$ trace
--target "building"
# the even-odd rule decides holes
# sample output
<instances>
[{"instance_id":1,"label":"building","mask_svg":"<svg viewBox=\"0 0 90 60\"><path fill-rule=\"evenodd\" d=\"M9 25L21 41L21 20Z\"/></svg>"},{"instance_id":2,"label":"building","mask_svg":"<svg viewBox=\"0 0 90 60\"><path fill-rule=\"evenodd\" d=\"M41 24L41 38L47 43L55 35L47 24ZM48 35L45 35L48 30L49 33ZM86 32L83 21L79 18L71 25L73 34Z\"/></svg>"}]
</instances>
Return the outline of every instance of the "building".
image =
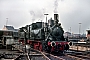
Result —
<instances>
[{"instance_id":1,"label":"building","mask_svg":"<svg viewBox=\"0 0 90 60\"><path fill-rule=\"evenodd\" d=\"M76 34L68 32L65 32L64 35L64 37L73 38L86 38L86 34Z\"/></svg>"},{"instance_id":2,"label":"building","mask_svg":"<svg viewBox=\"0 0 90 60\"><path fill-rule=\"evenodd\" d=\"M14 27L12 26L5 26L5 24L2 30L12 31L13 33L13 35L14 39L18 39L18 29L14 29Z\"/></svg>"},{"instance_id":3,"label":"building","mask_svg":"<svg viewBox=\"0 0 90 60\"><path fill-rule=\"evenodd\" d=\"M70 32L65 32L64 35L65 39L66 37L70 38L72 36Z\"/></svg>"}]
</instances>

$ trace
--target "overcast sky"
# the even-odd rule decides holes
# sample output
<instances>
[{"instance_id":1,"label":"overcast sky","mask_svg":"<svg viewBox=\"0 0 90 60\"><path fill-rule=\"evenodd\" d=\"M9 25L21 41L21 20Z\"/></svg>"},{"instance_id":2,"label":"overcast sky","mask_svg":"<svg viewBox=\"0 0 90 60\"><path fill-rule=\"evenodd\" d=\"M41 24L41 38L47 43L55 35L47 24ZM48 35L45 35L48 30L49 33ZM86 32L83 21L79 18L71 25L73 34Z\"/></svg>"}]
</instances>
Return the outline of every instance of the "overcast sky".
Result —
<instances>
[{"instance_id":1,"label":"overcast sky","mask_svg":"<svg viewBox=\"0 0 90 60\"><path fill-rule=\"evenodd\" d=\"M6 21L7 23L7 25L11 25L15 27L15 28L19 28L28 24L29 24L33 23L31 22L42 21L40 20L45 21L45 18L44 13L48 13L49 15L48 14L48 18L49 20L52 16L53 19L53 14L56 13L60 14L59 15L59 21L62 25L63 29L66 31L70 31L70 26L71 28L71 32L73 33L77 33L79 32L79 28L80 24L78 23L81 23L81 33L85 33L86 29L90 28L90 0L0 0L0 29L2 29L5 24L6 26ZM8 20L6 19L7 17L8 19Z\"/></svg>"}]
</instances>

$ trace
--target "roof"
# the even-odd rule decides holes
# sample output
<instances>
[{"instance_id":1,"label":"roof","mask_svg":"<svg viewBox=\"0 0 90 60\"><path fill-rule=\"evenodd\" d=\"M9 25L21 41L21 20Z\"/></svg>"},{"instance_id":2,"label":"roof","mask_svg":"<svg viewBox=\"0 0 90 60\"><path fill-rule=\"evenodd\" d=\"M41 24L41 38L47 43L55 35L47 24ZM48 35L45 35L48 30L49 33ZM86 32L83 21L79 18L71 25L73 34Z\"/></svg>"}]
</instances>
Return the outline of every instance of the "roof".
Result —
<instances>
[{"instance_id":1,"label":"roof","mask_svg":"<svg viewBox=\"0 0 90 60\"><path fill-rule=\"evenodd\" d=\"M20 30L18 29L14 29L15 32L18 32Z\"/></svg>"},{"instance_id":2,"label":"roof","mask_svg":"<svg viewBox=\"0 0 90 60\"><path fill-rule=\"evenodd\" d=\"M14 27L12 26L4 26L9 30L14 30Z\"/></svg>"},{"instance_id":3,"label":"roof","mask_svg":"<svg viewBox=\"0 0 90 60\"><path fill-rule=\"evenodd\" d=\"M10 30L0 30L1 31L12 31Z\"/></svg>"},{"instance_id":4,"label":"roof","mask_svg":"<svg viewBox=\"0 0 90 60\"><path fill-rule=\"evenodd\" d=\"M69 32L64 32L70 34L72 33Z\"/></svg>"},{"instance_id":5,"label":"roof","mask_svg":"<svg viewBox=\"0 0 90 60\"><path fill-rule=\"evenodd\" d=\"M18 29L14 29L14 27L12 26L5 26L7 30L13 31L14 32L18 32Z\"/></svg>"}]
</instances>

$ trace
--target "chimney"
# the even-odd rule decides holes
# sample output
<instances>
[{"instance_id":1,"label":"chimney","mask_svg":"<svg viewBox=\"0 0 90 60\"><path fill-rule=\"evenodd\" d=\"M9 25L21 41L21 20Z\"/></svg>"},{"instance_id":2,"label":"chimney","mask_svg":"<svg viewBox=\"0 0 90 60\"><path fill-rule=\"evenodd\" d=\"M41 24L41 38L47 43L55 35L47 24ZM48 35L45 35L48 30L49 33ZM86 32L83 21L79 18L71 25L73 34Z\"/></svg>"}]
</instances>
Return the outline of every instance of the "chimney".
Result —
<instances>
[{"instance_id":1,"label":"chimney","mask_svg":"<svg viewBox=\"0 0 90 60\"><path fill-rule=\"evenodd\" d=\"M58 24L59 20L59 15L58 14L54 14L54 23L57 24Z\"/></svg>"}]
</instances>

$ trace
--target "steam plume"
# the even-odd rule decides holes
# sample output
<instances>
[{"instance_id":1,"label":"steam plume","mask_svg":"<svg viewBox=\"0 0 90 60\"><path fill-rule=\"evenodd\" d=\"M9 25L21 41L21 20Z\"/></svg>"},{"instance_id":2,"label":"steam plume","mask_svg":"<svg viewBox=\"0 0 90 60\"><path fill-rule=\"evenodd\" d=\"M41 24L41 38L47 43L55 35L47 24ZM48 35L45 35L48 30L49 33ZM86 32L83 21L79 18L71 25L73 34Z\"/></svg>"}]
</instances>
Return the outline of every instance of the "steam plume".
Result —
<instances>
[{"instance_id":1,"label":"steam plume","mask_svg":"<svg viewBox=\"0 0 90 60\"><path fill-rule=\"evenodd\" d=\"M35 15L34 11L30 11L31 19L32 17L32 22L35 21Z\"/></svg>"},{"instance_id":2,"label":"steam plume","mask_svg":"<svg viewBox=\"0 0 90 60\"><path fill-rule=\"evenodd\" d=\"M55 0L54 3L54 13L55 13L59 12L57 11L58 7L58 1L60 0Z\"/></svg>"}]
</instances>

